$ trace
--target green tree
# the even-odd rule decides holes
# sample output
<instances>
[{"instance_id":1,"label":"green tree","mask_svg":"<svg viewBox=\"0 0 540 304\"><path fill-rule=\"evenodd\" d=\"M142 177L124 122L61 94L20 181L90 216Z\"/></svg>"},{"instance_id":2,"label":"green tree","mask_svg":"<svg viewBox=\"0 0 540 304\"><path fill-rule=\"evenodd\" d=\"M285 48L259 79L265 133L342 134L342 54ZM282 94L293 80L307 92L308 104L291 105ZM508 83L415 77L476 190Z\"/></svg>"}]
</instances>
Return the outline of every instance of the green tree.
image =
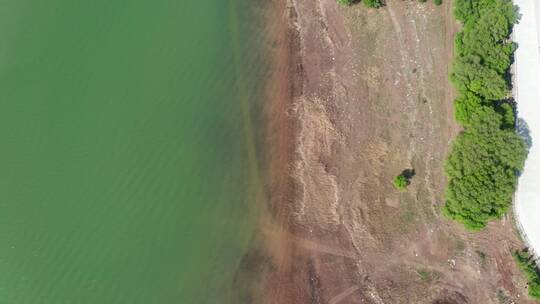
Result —
<instances>
[{"instance_id":1,"label":"green tree","mask_svg":"<svg viewBox=\"0 0 540 304\"><path fill-rule=\"evenodd\" d=\"M469 22L475 22L483 13L491 11L499 12L499 14L504 15L511 25L516 24L519 18L518 9L510 0L456 0L454 3L454 16L460 21L465 24Z\"/></svg>"},{"instance_id":2,"label":"green tree","mask_svg":"<svg viewBox=\"0 0 540 304\"><path fill-rule=\"evenodd\" d=\"M500 130L484 133L478 133L487 130L484 125L480 130L465 131L456 140L445 165L446 173L449 179L445 195L446 203L443 210L447 216L462 223L469 229L476 230L484 228L489 220L500 218L507 211L511 204L516 185L516 175L522 168L526 153L523 141L514 131Z\"/></svg>"},{"instance_id":3,"label":"green tree","mask_svg":"<svg viewBox=\"0 0 540 304\"><path fill-rule=\"evenodd\" d=\"M473 114L486 102L472 92L466 92L459 96L458 96L454 102L455 114L456 120L461 123L465 127L471 124Z\"/></svg>"},{"instance_id":4,"label":"green tree","mask_svg":"<svg viewBox=\"0 0 540 304\"><path fill-rule=\"evenodd\" d=\"M458 91L463 93L468 92L472 92L486 99L493 100L498 100L506 98L509 94L508 85L503 75L501 75L494 70L482 64L482 58L476 55L467 55L456 58L453 67L453 71L451 75L451 79Z\"/></svg>"},{"instance_id":5,"label":"green tree","mask_svg":"<svg viewBox=\"0 0 540 304\"><path fill-rule=\"evenodd\" d=\"M449 217L462 223L471 230L483 229L489 220L500 218L509 208L516 185L518 172L522 170L527 153L525 143L513 129L501 129L504 118L491 107L485 106L479 106L471 116L469 126L455 141L445 164L445 171L448 177L448 183L446 191L446 202L443 212Z\"/></svg>"},{"instance_id":6,"label":"green tree","mask_svg":"<svg viewBox=\"0 0 540 304\"><path fill-rule=\"evenodd\" d=\"M512 53L516 50L516 45L508 40L511 30L511 24L507 17L499 12L493 11L488 11L474 22L469 22L461 35L457 36L462 40L462 47L459 48L459 52L462 56L471 55L478 56L481 60L483 65L494 70L499 74L504 74L509 68L511 63L510 59Z\"/></svg>"}]
</instances>

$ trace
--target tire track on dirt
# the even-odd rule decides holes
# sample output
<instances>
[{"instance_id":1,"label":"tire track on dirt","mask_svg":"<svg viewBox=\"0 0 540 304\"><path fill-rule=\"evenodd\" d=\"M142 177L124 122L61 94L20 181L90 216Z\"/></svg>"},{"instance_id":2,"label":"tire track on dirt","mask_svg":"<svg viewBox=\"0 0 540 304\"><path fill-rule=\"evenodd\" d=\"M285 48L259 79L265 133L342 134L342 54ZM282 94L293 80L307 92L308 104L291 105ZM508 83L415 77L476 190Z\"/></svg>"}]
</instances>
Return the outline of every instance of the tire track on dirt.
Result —
<instances>
[{"instance_id":1,"label":"tire track on dirt","mask_svg":"<svg viewBox=\"0 0 540 304\"><path fill-rule=\"evenodd\" d=\"M408 116L409 130L415 130L414 126L417 118L417 111L415 102L413 97L414 93L414 89L412 83L409 73L412 69L410 63L411 62L410 55L407 50L407 45L405 41L405 34L393 8L394 2L389 2L386 7L392 23L397 40L399 44L399 51L401 59L401 71L400 76L406 81L404 81L406 88L406 98L407 103L405 112ZM411 147L407 151L407 158L410 164L412 162L413 157L416 153L416 146L413 140L411 140L409 146Z\"/></svg>"},{"instance_id":2,"label":"tire track on dirt","mask_svg":"<svg viewBox=\"0 0 540 304\"><path fill-rule=\"evenodd\" d=\"M328 304L337 304L341 302L354 293L362 287L355 285L345 289L345 290L328 301Z\"/></svg>"}]
</instances>

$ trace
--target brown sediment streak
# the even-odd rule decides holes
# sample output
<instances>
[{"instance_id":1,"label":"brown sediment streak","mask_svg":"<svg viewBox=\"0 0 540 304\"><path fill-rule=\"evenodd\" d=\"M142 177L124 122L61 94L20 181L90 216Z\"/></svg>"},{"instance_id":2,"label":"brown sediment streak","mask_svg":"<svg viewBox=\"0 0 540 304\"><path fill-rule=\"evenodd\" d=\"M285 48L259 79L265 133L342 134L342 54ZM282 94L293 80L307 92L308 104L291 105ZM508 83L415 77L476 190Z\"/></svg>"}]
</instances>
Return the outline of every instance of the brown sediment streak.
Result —
<instances>
[{"instance_id":1,"label":"brown sediment streak","mask_svg":"<svg viewBox=\"0 0 540 304\"><path fill-rule=\"evenodd\" d=\"M325 160L332 157L335 147L343 143L343 139L331 119L329 114L333 105L333 93L337 82L336 66L333 61L336 55L335 49L336 39L343 44L339 36L328 34L333 29L328 26L327 15L328 8L326 1L313 1L291 0L291 7L302 13L294 20L295 30L299 32L300 42L300 52L302 63L305 67L302 83L302 95L295 99L295 115L298 122L298 130L296 138L296 153L293 174L298 190L295 199L295 217L300 225L316 225L326 230L335 230L340 223L340 217L338 213L338 205L340 197L336 176L329 169ZM319 27L310 26L314 22L318 22Z\"/></svg>"},{"instance_id":2,"label":"brown sediment streak","mask_svg":"<svg viewBox=\"0 0 540 304\"><path fill-rule=\"evenodd\" d=\"M298 194L295 205L295 215L300 223L316 223L328 229L338 225L340 221L338 213L339 192L337 184L336 177L327 171L325 164L321 159L332 156L332 145L339 140L339 135L329 118L322 102L317 99L308 100L301 97L296 103L295 108L299 122L299 128L297 140L297 157L294 168L294 176L298 184Z\"/></svg>"},{"instance_id":3,"label":"brown sediment streak","mask_svg":"<svg viewBox=\"0 0 540 304\"><path fill-rule=\"evenodd\" d=\"M265 81L263 112L264 124L262 150L259 154L261 158L261 179L265 195L259 214L259 227L252 243L252 250L244 257L243 266L237 276L237 285L246 284L252 285L249 297L251 303L275 303L286 304L281 299L289 298L286 294L290 284L286 279L292 268L291 258L295 249L290 219L292 208L294 185L291 174L295 144L296 121L293 113L293 101L300 93L301 89L299 85L302 73L297 51L298 43L296 34L290 27L289 21L293 19L294 12L285 0L271 0L264 3L265 18L264 22L267 26L264 40L268 41L265 51L272 57L269 76Z\"/></svg>"},{"instance_id":4,"label":"brown sediment streak","mask_svg":"<svg viewBox=\"0 0 540 304\"><path fill-rule=\"evenodd\" d=\"M239 28L237 22L238 19L235 8L232 2L229 3L230 24L230 28L232 40L233 52L233 56L235 71L236 86L238 91L239 101L242 115L241 118L245 134L244 136L245 140L245 145L247 153L249 166L251 170L250 177L253 178L256 185L260 185L260 171L258 167L258 161L257 157L255 139L253 131L253 125L250 113L250 102L245 84L243 73L241 71L240 45L241 45L239 34Z\"/></svg>"}]
</instances>

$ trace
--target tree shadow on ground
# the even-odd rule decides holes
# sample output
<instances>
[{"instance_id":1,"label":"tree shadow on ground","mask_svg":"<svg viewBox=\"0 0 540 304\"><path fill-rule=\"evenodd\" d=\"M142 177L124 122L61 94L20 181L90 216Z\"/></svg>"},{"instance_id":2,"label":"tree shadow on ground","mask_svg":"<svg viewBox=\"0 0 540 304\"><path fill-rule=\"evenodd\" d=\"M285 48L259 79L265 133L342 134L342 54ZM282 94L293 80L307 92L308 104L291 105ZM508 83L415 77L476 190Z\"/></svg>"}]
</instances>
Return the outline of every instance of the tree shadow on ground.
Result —
<instances>
[{"instance_id":1,"label":"tree shadow on ground","mask_svg":"<svg viewBox=\"0 0 540 304\"><path fill-rule=\"evenodd\" d=\"M522 118L518 118L516 124L516 130L517 134L521 136L525 142L528 151L532 146L532 139L531 132L526 121Z\"/></svg>"},{"instance_id":2,"label":"tree shadow on ground","mask_svg":"<svg viewBox=\"0 0 540 304\"><path fill-rule=\"evenodd\" d=\"M413 169L406 169L402 171L401 175L405 177L408 181L413 178L415 174L415 170Z\"/></svg>"}]
</instances>

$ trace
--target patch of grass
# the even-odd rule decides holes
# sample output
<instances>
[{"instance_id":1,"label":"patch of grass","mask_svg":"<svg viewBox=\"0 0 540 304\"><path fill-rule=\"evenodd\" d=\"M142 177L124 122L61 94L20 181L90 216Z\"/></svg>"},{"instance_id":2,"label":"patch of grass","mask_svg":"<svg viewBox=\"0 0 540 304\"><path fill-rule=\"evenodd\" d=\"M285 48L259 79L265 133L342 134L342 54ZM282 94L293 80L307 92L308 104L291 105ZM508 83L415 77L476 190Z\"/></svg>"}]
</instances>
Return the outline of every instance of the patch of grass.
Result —
<instances>
[{"instance_id":1,"label":"patch of grass","mask_svg":"<svg viewBox=\"0 0 540 304\"><path fill-rule=\"evenodd\" d=\"M518 266L522 271L527 279L528 283L528 294L533 298L540 301L540 273L537 267L536 263L534 259L527 250L522 250L520 251L515 251L513 254L515 260Z\"/></svg>"},{"instance_id":2,"label":"patch of grass","mask_svg":"<svg viewBox=\"0 0 540 304\"><path fill-rule=\"evenodd\" d=\"M416 271L416 272L419 276L422 282L431 283L436 281L442 277L442 275L441 273L437 271L424 268Z\"/></svg>"}]
</instances>

